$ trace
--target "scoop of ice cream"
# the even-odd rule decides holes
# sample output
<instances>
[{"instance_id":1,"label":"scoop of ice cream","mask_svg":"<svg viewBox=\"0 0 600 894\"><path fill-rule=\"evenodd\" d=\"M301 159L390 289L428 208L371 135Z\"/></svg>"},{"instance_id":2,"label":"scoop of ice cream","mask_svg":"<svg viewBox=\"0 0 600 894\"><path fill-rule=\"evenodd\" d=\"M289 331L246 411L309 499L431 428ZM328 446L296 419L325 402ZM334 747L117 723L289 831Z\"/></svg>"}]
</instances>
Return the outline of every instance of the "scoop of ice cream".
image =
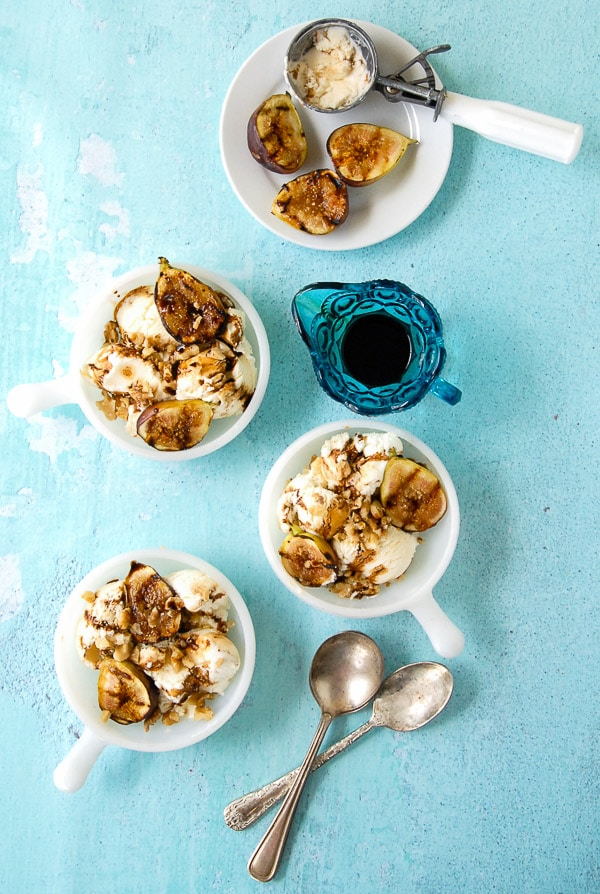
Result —
<instances>
[{"instance_id":1,"label":"scoop of ice cream","mask_svg":"<svg viewBox=\"0 0 600 894\"><path fill-rule=\"evenodd\" d=\"M106 343L90 361L87 368L92 379L98 387L112 395L128 396L137 409L165 396L161 378L153 364L141 356L132 348L126 345Z\"/></svg>"},{"instance_id":2,"label":"scoop of ice cream","mask_svg":"<svg viewBox=\"0 0 600 894\"><path fill-rule=\"evenodd\" d=\"M125 296L117 305L115 309L115 320L119 327L122 336L138 348L147 347L162 350L169 348L174 349L178 346L178 342L170 335L164 326L159 315L154 298L154 288L150 286L142 286L129 292Z\"/></svg>"},{"instance_id":3,"label":"scoop of ice cream","mask_svg":"<svg viewBox=\"0 0 600 894\"><path fill-rule=\"evenodd\" d=\"M299 474L289 482L280 498L277 511L282 530L290 530L294 526L328 539L338 530L348 514L348 505L340 496L325 487L313 484L311 474L308 472Z\"/></svg>"},{"instance_id":4,"label":"scoop of ice cream","mask_svg":"<svg viewBox=\"0 0 600 894\"><path fill-rule=\"evenodd\" d=\"M227 317L226 322L219 334L219 338L234 350L239 350L245 353L251 353L250 347L247 341L242 345L245 329L245 316L243 312L237 309L231 308L227 308Z\"/></svg>"},{"instance_id":5,"label":"scoop of ice cream","mask_svg":"<svg viewBox=\"0 0 600 894\"><path fill-rule=\"evenodd\" d=\"M333 109L342 108L355 102L364 92L368 85L368 72L362 52L343 26L332 26L318 30L315 34L312 45L292 68L290 74L300 96L316 107L323 109Z\"/></svg>"},{"instance_id":6,"label":"scoop of ice cream","mask_svg":"<svg viewBox=\"0 0 600 894\"><path fill-rule=\"evenodd\" d=\"M95 594L88 594L91 600L85 610L78 629L77 648L84 663L93 668L97 668L104 654L108 653L119 660L125 659L133 646L133 638L130 632L131 612L127 603L124 582L120 580L114 580L102 586Z\"/></svg>"},{"instance_id":7,"label":"scoop of ice cream","mask_svg":"<svg viewBox=\"0 0 600 894\"><path fill-rule=\"evenodd\" d=\"M309 467L291 479L286 486L278 504L277 512L280 525L283 530L289 530L294 525L328 539L335 533L344 522L350 510L358 507L364 498L372 497L380 487L387 461L393 453L401 455L403 450L402 441L398 436L386 433L357 434L352 437L345 432L332 437L323 444L319 456L313 459Z\"/></svg>"},{"instance_id":8,"label":"scoop of ice cream","mask_svg":"<svg viewBox=\"0 0 600 894\"><path fill-rule=\"evenodd\" d=\"M348 433L339 433L326 441L322 446L319 456L312 461L310 468L311 474L316 484L337 492L344 491L348 497L355 496L371 496L381 484L386 462L393 453L401 455L403 451L403 444L399 437L391 433L379 433L357 434L351 437Z\"/></svg>"},{"instance_id":9,"label":"scoop of ice cream","mask_svg":"<svg viewBox=\"0 0 600 894\"><path fill-rule=\"evenodd\" d=\"M232 680L240 665L240 656L235 644L225 635L215 630L204 628L196 628L172 638L169 642L162 642L150 645L141 644L134 654L136 661L154 682L158 688L164 692L172 702L178 702L195 692L222 694Z\"/></svg>"},{"instance_id":10,"label":"scoop of ice cream","mask_svg":"<svg viewBox=\"0 0 600 894\"><path fill-rule=\"evenodd\" d=\"M352 520L332 539L331 544L340 561L340 573L349 572L354 575L359 574L379 585L397 579L406 571L412 560L418 544L417 537L389 524L378 527L373 527Z\"/></svg>"},{"instance_id":11,"label":"scoop of ice cream","mask_svg":"<svg viewBox=\"0 0 600 894\"><path fill-rule=\"evenodd\" d=\"M166 576L165 579L181 599L186 609L193 614L201 612L223 621L227 619L230 606L229 597L222 591L214 580L200 570L192 569L181 569Z\"/></svg>"},{"instance_id":12,"label":"scoop of ice cream","mask_svg":"<svg viewBox=\"0 0 600 894\"><path fill-rule=\"evenodd\" d=\"M217 340L195 355L181 362L178 367L176 397L181 400L199 398L210 404L214 409L214 419L241 414L245 408L256 387L257 375L255 364L251 352L238 354L222 341Z\"/></svg>"}]
</instances>

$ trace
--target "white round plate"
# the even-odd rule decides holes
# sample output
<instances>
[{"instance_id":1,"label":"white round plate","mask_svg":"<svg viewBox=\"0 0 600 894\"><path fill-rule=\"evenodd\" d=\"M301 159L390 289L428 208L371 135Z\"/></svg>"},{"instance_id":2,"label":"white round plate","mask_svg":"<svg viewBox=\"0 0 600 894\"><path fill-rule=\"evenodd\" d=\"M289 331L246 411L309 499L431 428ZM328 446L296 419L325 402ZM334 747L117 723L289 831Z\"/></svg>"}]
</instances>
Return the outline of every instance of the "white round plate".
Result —
<instances>
[{"instance_id":1,"label":"white round plate","mask_svg":"<svg viewBox=\"0 0 600 894\"><path fill-rule=\"evenodd\" d=\"M234 191L243 205L262 225L281 238L305 247L329 251L357 249L381 242L406 228L428 207L441 187L450 163L453 143L453 125L440 118L434 123L431 109L403 103L391 103L374 91L360 104L347 112L327 114L310 111L295 102L303 122L309 146L307 158L303 167L293 175L281 175L268 171L255 161L247 146L247 123L255 109L272 94L288 91L283 72L285 55L292 39L303 26L299 25L285 30L264 43L248 58L235 77L225 97L220 124L220 150L225 171ZM381 180L368 186L349 189L350 212L346 221L331 234L317 236L297 230L271 214L272 202L283 184L299 174L320 168L332 168L326 149L326 139L336 127L353 122L368 122L392 128L419 142L410 147L396 168ZM397 34L376 25L356 21L375 41L381 74L392 74L417 55L418 50Z\"/></svg>"}]
</instances>

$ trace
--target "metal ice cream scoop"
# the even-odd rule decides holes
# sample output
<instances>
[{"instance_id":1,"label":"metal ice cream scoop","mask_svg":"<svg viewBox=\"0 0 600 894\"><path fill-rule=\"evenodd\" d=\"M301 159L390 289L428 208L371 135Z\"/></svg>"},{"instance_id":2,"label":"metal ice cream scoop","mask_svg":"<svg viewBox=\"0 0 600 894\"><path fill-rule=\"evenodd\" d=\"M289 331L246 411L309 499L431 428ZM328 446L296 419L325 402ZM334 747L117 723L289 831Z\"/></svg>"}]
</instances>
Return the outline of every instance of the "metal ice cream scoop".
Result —
<instances>
[{"instance_id":1,"label":"metal ice cream scoop","mask_svg":"<svg viewBox=\"0 0 600 894\"><path fill-rule=\"evenodd\" d=\"M396 73L386 76L379 71L377 53L374 43L367 33L356 24L344 19L323 19L312 22L299 31L290 44L285 59L285 75L287 83L303 105L314 111L329 113L346 111L362 102L372 90L379 92L390 102L405 102L432 108L435 121L439 115L452 123L469 129L493 141L557 161L570 164L576 156L582 142L583 126L502 102L477 99L448 91L439 85L428 61L428 56L449 50L451 46L443 44L419 53ZM314 44L315 35L333 28L343 28L362 54L366 71L363 91L350 97L348 102L334 108L324 107L312 102L296 75L298 63ZM407 73L418 64L422 70L420 76L411 80Z\"/></svg>"}]
</instances>

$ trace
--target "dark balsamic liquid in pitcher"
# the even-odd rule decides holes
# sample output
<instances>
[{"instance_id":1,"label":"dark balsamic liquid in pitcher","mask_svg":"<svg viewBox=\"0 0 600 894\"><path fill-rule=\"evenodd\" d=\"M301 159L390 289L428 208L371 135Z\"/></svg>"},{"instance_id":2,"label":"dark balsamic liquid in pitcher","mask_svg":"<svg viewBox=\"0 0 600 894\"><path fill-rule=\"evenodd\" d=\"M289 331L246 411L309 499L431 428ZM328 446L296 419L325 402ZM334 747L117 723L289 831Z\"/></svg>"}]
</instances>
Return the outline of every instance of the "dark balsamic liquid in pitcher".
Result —
<instances>
[{"instance_id":1,"label":"dark balsamic liquid in pitcher","mask_svg":"<svg viewBox=\"0 0 600 894\"><path fill-rule=\"evenodd\" d=\"M348 374L369 388L374 388L399 383L410 362L411 354L411 341L406 327L392 316L381 313L363 315L348 327L341 348L342 361Z\"/></svg>"}]
</instances>

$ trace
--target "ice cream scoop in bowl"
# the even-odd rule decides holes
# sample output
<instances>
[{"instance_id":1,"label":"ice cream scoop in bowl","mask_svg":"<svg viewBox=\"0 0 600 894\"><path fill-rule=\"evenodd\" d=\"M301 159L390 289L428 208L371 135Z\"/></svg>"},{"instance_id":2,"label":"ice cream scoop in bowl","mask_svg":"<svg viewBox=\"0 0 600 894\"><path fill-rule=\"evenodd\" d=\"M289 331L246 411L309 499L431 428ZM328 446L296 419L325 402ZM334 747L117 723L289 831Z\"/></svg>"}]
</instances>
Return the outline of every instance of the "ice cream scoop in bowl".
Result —
<instances>
[{"instance_id":1,"label":"ice cream scoop in bowl","mask_svg":"<svg viewBox=\"0 0 600 894\"><path fill-rule=\"evenodd\" d=\"M252 303L237 287L218 274L194 265L172 268L208 287L227 302L226 315L222 324L213 318L215 336L202 344L183 329L177 330L182 318L169 313L173 306L171 290L165 293L162 319L166 319L171 331L156 331L160 323L151 294L162 271L162 263L137 268L109 282L93 298L78 323L73 338L68 372L63 377L45 382L17 385L7 395L7 405L15 416L29 418L44 410L65 404L78 404L92 426L112 444L141 457L166 462L192 460L214 452L227 444L243 431L257 412L266 391L270 369L269 343L263 323ZM156 432L174 431L181 416L172 414L185 404L188 415L184 421L187 427L199 419L208 426L201 438L190 446L159 449ZM127 399L132 394L142 397L148 423L154 426L152 434L145 428L147 440L139 434L141 415L135 414L131 423L126 421ZM103 377L104 389L82 372L93 359ZM115 310L123 307L127 337L114 324ZM96 361L104 343L115 341L111 354ZM224 369L228 388L218 393L215 382L220 381ZM230 337L239 324L243 325L243 341ZM126 296L139 293L140 301L126 305ZM134 376L132 389L127 388L128 376ZM153 418L152 413L157 406L162 412ZM140 344L140 357L132 345ZM184 309L189 312L191 300Z\"/></svg>"},{"instance_id":2,"label":"ice cream scoop in bowl","mask_svg":"<svg viewBox=\"0 0 600 894\"><path fill-rule=\"evenodd\" d=\"M199 558L183 552L157 548L124 553L101 564L88 573L73 590L62 609L56 628L54 647L56 672L66 700L83 725L82 735L55 770L54 779L56 786L63 791L75 791L83 785L96 759L109 744L135 751L157 752L174 750L190 746L211 736L229 720L241 704L251 683L255 660L255 636L252 620L242 596L235 587L218 569ZM151 725L140 722L125 723L106 716L99 704L99 671L89 666L82 659L81 635L84 612L90 608L89 596L110 582L125 580L133 564L149 566L174 586L176 579L195 571L205 583L214 584L214 592L220 594L220 603L230 628L227 633L229 651L238 656L238 666L227 685L216 687L224 690L205 701L209 711L202 711L200 716L182 716L178 722L163 722L161 714ZM220 635L214 630L206 636L214 641ZM170 665L167 674L173 674Z\"/></svg>"},{"instance_id":3,"label":"ice cream scoop in bowl","mask_svg":"<svg viewBox=\"0 0 600 894\"><path fill-rule=\"evenodd\" d=\"M275 462L264 482L259 508L259 528L263 548L271 568L287 589L305 603L327 613L352 619L357 623L366 618L379 617L407 610L419 621L440 656L456 657L464 647L464 635L444 613L433 596L433 590L450 563L457 543L460 523L459 503L451 476L437 455L422 441L410 433L384 422L348 420L322 425L304 434L288 447ZM426 504L432 524L426 529L416 520L391 525L381 501L381 485L385 467L395 452L402 460L399 464L413 483L432 485L435 501ZM324 569L321 586L313 584L297 570L302 563L311 571ZM295 557L289 553L290 545L298 548ZM353 495L351 500L338 498L340 494Z\"/></svg>"}]
</instances>

